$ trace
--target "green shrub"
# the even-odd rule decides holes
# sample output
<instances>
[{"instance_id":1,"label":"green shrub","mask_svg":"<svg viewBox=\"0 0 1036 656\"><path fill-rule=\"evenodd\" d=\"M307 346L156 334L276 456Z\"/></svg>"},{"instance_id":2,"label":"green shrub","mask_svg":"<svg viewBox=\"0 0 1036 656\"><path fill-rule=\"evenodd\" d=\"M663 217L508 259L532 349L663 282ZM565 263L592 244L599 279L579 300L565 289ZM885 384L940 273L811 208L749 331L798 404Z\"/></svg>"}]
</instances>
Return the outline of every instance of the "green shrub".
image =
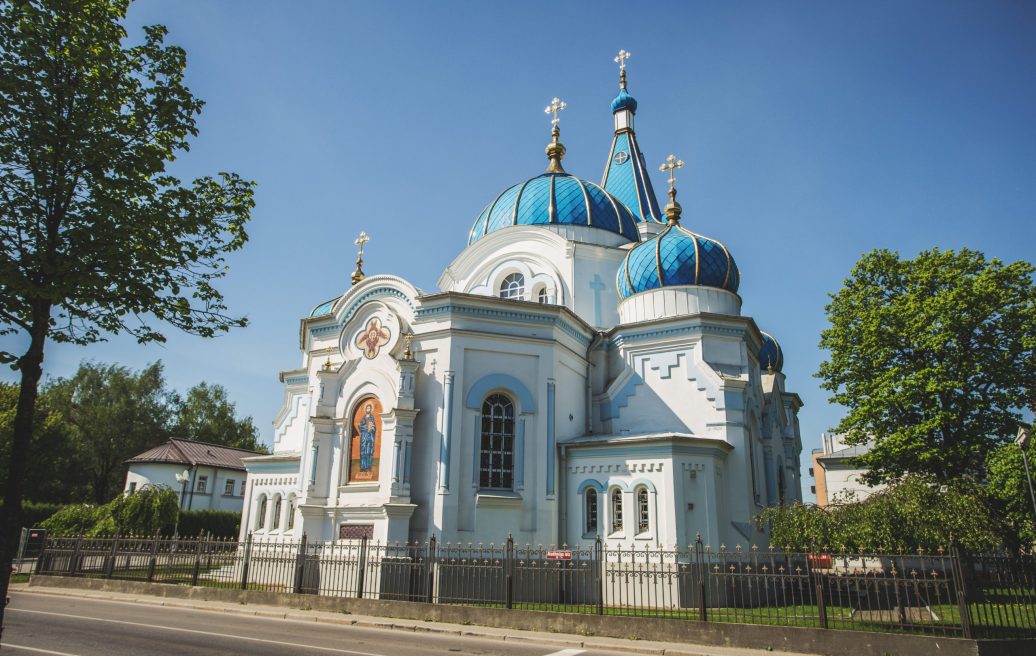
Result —
<instances>
[{"instance_id":1,"label":"green shrub","mask_svg":"<svg viewBox=\"0 0 1036 656\"><path fill-rule=\"evenodd\" d=\"M181 537L195 537L203 533L217 538L237 538L241 515L236 512L213 510L203 510L181 511L180 515L178 532Z\"/></svg>"},{"instance_id":2,"label":"green shrub","mask_svg":"<svg viewBox=\"0 0 1036 656\"><path fill-rule=\"evenodd\" d=\"M158 532L171 533L176 522L178 503L177 494L167 487L147 486L130 495L120 495L107 504L100 506L80 504L65 507L40 524L54 535L73 535L84 534L89 536L122 534L127 535L153 535Z\"/></svg>"},{"instance_id":3,"label":"green shrub","mask_svg":"<svg viewBox=\"0 0 1036 656\"><path fill-rule=\"evenodd\" d=\"M40 523L40 527L46 529L53 535L77 535L90 533L97 524L103 512L104 506L100 507L89 504L72 504L64 507Z\"/></svg>"}]
</instances>

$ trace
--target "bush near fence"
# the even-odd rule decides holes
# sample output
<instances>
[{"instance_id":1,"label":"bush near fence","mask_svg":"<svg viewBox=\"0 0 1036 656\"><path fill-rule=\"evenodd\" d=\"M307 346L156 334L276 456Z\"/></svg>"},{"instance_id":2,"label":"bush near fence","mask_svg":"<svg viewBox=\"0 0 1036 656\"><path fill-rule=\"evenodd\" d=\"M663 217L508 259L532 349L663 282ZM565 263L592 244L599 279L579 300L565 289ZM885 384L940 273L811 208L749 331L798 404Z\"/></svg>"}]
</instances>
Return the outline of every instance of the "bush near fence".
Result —
<instances>
[{"instance_id":1,"label":"bush near fence","mask_svg":"<svg viewBox=\"0 0 1036 656\"><path fill-rule=\"evenodd\" d=\"M199 510L181 511L178 524L178 535L189 538L206 535L217 538L234 538L238 536L241 514L236 512L203 509Z\"/></svg>"},{"instance_id":2,"label":"bush near fence","mask_svg":"<svg viewBox=\"0 0 1036 656\"><path fill-rule=\"evenodd\" d=\"M428 542L386 545L363 539L325 542L249 538L242 543L235 540L116 537L47 538L35 573L335 596L554 611L870 631L899 632L972 638L1007 637L1036 638L1036 560L1031 556L969 555L956 545L945 551L897 554L813 552L791 552L753 547L715 550L699 541L685 549L610 547L599 541L565 550L517 544L510 538L496 545Z\"/></svg>"}]
</instances>

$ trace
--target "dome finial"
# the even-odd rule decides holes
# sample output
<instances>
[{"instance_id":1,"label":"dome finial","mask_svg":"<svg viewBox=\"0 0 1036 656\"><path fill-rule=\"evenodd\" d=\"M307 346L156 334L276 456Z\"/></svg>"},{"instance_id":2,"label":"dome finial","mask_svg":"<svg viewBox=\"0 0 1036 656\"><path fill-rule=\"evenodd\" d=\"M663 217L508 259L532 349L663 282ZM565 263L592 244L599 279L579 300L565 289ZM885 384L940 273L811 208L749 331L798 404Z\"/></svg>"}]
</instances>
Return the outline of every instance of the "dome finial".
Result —
<instances>
[{"instance_id":1,"label":"dome finial","mask_svg":"<svg viewBox=\"0 0 1036 656\"><path fill-rule=\"evenodd\" d=\"M614 59L615 62L619 64L620 68L620 89L626 89L627 84L626 79L626 67L625 62L632 54L622 49Z\"/></svg>"},{"instance_id":2,"label":"dome finial","mask_svg":"<svg viewBox=\"0 0 1036 656\"><path fill-rule=\"evenodd\" d=\"M363 230L358 237L353 243L358 246L358 255L356 263L356 268L351 277L352 284L355 285L364 280L365 276L362 270L363 258L363 247L370 239Z\"/></svg>"},{"instance_id":3,"label":"dome finial","mask_svg":"<svg viewBox=\"0 0 1036 656\"><path fill-rule=\"evenodd\" d=\"M563 110L567 107L566 103L555 97L552 101L545 109L545 113L552 114L552 141L546 148L546 153L549 159L547 173L565 173L561 164L561 160L566 152L564 147L559 141L560 131L558 125L559 121L558 112Z\"/></svg>"},{"instance_id":4,"label":"dome finial","mask_svg":"<svg viewBox=\"0 0 1036 656\"><path fill-rule=\"evenodd\" d=\"M677 159L675 155L670 154L659 168L660 171L669 172L669 177L667 181L669 185L668 196L669 194L669 202L664 209L669 224L673 225L678 224L682 209L680 205L676 200L675 175L675 170L684 166L684 161Z\"/></svg>"}]
</instances>

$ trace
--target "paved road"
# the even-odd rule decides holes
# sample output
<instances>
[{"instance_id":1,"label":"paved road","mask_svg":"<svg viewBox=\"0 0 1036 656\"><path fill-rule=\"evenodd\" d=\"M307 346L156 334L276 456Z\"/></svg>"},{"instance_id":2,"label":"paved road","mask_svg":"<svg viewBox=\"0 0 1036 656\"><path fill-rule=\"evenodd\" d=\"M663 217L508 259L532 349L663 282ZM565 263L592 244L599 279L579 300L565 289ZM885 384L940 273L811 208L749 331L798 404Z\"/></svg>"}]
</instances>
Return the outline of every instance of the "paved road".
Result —
<instances>
[{"instance_id":1,"label":"paved road","mask_svg":"<svg viewBox=\"0 0 1036 656\"><path fill-rule=\"evenodd\" d=\"M512 642L464 636L441 635L256 617L102 600L14 592L5 619L3 651L15 654L49 654L53 656L162 656L247 654L257 656L291 654L321 656L383 656L406 655L454 656L458 654L514 656L618 656L615 652L563 648L526 642Z\"/></svg>"}]
</instances>

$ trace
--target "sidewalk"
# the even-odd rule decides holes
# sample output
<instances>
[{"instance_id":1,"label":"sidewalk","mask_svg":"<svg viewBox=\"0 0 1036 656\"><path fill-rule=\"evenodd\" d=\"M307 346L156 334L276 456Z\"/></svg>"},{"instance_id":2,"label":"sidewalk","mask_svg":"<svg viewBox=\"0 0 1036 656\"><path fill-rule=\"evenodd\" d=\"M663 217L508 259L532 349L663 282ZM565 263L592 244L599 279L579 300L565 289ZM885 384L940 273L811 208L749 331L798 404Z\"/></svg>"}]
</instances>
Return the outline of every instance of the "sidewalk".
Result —
<instances>
[{"instance_id":1,"label":"sidewalk","mask_svg":"<svg viewBox=\"0 0 1036 656\"><path fill-rule=\"evenodd\" d=\"M401 619L283 608L275 606L230 604L219 602L173 599L143 595L36 586L30 587L26 584L11 585L11 592L92 599L245 615L282 620L358 626L370 628L446 634L512 641L531 642L564 648L593 649L670 656L809 656L800 653L660 642L562 634Z\"/></svg>"}]
</instances>

